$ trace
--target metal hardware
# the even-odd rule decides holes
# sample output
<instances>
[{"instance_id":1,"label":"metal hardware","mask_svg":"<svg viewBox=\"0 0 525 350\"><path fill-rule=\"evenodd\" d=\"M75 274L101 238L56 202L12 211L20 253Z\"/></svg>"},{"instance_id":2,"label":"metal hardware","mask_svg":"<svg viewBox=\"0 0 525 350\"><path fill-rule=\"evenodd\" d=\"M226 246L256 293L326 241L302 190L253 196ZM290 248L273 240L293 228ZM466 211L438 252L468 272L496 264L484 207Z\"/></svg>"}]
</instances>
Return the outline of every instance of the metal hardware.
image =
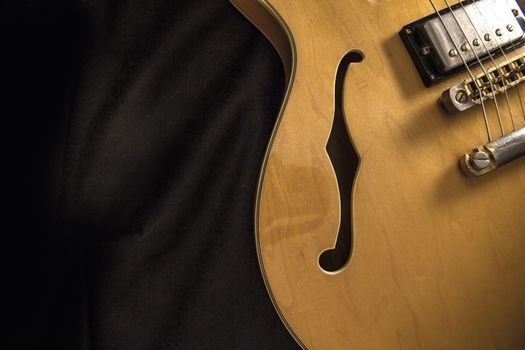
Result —
<instances>
[{"instance_id":1,"label":"metal hardware","mask_svg":"<svg viewBox=\"0 0 525 350\"><path fill-rule=\"evenodd\" d=\"M458 90L458 91L455 96L455 99L458 103L463 104L467 103L468 101L468 97L467 93L463 90Z\"/></svg>"},{"instance_id":2,"label":"metal hardware","mask_svg":"<svg viewBox=\"0 0 525 350\"><path fill-rule=\"evenodd\" d=\"M479 147L463 157L460 162L463 170L468 176L479 176L484 175L494 170L519 158L525 156L525 126L523 128L504 136L495 141Z\"/></svg>"},{"instance_id":3,"label":"metal hardware","mask_svg":"<svg viewBox=\"0 0 525 350\"><path fill-rule=\"evenodd\" d=\"M477 32L494 33L500 38L498 42L491 40L491 34L485 34L486 45L478 47L475 51L478 56L484 56L489 52L498 49L498 44L504 46L512 43L523 37L524 32L516 18L512 12L512 8L516 5L515 0L513 5L510 1L500 0L481 0L476 2L476 7L473 3L465 6L465 11L456 11L455 16L450 12L442 15L443 20L449 31L455 43L461 43L465 41L465 36L471 41L479 36ZM444 73L464 64L461 57L453 58L446 54L449 51L454 47L454 43L452 42L439 18L434 18L423 24L422 29L424 33L435 48L437 54L435 58L437 63L443 70ZM476 60L475 52L471 52L463 55L466 61L471 61ZM511 24L517 30L504 34L501 28ZM490 16L481 17L480 13L491 14ZM461 27L457 24L456 19L460 22ZM469 17L464 13L468 11Z\"/></svg>"},{"instance_id":4,"label":"metal hardware","mask_svg":"<svg viewBox=\"0 0 525 350\"><path fill-rule=\"evenodd\" d=\"M469 109L477 105L471 98L468 94L465 88L465 83L461 83L457 85L444 92L440 98L439 101L441 105L448 113L452 113L461 112Z\"/></svg>"},{"instance_id":5,"label":"metal hardware","mask_svg":"<svg viewBox=\"0 0 525 350\"><path fill-rule=\"evenodd\" d=\"M493 67L478 75L475 80L469 79L445 91L440 98L440 102L448 113L460 112L481 104L481 101L492 99L499 94L504 92L517 85L525 82L525 53L519 56L503 63L497 67ZM468 97L465 101L464 97L459 102L456 97L459 90L466 93Z\"/></svg>"},{"instance_id":6,"label":"metal hardware","mask_svg":"<svg viewBox=\"0 0 525 350\"><path fill-rule=\"evenodd\" d=\"M482 61L501 55L501 51L508 52L525 43L525 16L518 5L516 0L479 0L475 1L465 1L461 4L456 4L451 7L454 14L447 8L439 12L443 21L435 14L429 16L407 25L400 31L400 35L412 58L426 86L431 86L465 70L463 59L471 66L478 65L477 56ZM448 31L443 26L444 21Z\"/></svg>"},{"instance_id":7,"label":"metal hardware","mask_svg":"<svg viewBox=\"0 0 525 350\"><path fill-rule=\"evenodd\" d=\"M487 168L490 164L490 157L486 152L480 151L476 151L472 156L471 154L470 161L471 165L478 170L482 170Z\"/></svg>"}]
</instances>

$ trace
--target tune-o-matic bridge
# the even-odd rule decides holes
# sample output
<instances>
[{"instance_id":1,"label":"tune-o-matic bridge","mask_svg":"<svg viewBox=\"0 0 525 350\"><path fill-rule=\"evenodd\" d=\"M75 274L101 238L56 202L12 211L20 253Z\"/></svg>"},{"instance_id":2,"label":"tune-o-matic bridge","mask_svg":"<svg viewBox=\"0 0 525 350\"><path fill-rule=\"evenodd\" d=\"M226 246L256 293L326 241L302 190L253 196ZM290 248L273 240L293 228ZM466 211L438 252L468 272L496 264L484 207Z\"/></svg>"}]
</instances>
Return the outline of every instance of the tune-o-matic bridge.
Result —
<instances>
[{"instance_id":1,"label":"tune-o-matic bridge","mask_svg":"<svg viewBox=\"0 0 525 350\"><path fill-rule=\"evenodd\" d=\"M475 1L463 1L443 10L436 14L431 15L403 27L400 34L426 86L431 86L465 70L467 65L472 67L493 57L512 50L521 45L525 42L525 17L516 0L479 0Z\"/></svg>"},{"instance_id":2,"label":"tune-o-matic bridge","mask_svg":"<svg viewBox=\"0 0 525 350\"><path fill-rule=\"evenodd\" d=\"M518 57L507 61L500 65L494 67L488 68L482 73L475 77L475 80L469 79L443 92L440 101L445 110L451 113L464 111L478 105L483 101L495 98L498 94L503 93L509 89L525 81L525 53Z\"/></svg>"}]
</instances>

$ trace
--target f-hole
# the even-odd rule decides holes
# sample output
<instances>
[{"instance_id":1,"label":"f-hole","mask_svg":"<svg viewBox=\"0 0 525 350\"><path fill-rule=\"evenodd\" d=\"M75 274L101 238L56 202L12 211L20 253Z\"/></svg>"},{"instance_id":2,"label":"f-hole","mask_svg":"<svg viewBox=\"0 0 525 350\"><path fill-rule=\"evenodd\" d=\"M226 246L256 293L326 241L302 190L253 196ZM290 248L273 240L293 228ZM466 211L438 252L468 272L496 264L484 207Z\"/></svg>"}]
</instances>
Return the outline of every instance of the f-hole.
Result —
<instances>
[{"instance_id":1,"label":"f-hole","mask_svg":"<svg viewBox=\"0 0 525 350\"><path fill-rule=\"evenodd\" d=\"M353 242L352 223L352 189L359 162L359 158L357 153L352 144L345 120L344 113L343 89L348 69L351 63L361 62L364 57L362 53L358 51L350 51L341 60L337 70L335 86L335 112L332 129L326 148L336 174L338 184L341 210L339 229L335 246L323 251L319 258L319 265L325 272L334 273L341 270L349 263L351 255Z\"/></svg>"}]
</instances>

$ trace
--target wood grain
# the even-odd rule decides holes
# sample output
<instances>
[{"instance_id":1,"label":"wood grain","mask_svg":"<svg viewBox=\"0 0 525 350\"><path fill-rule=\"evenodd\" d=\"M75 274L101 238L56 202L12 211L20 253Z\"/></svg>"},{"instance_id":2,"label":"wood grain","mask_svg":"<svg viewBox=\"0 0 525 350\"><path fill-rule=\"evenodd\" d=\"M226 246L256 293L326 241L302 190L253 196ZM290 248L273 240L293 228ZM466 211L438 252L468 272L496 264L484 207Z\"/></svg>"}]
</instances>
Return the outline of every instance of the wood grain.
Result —
<instances>
[{"instance_id":1,"label":"wood grain","mask_svg":"<svg viewBox=\"0 0 525 350\"><path fill-rule=\"evenodd\" d=\"M436 102L442 91L468 77L464 74L431 88L425 88L397 33L406 24L432 13L431 2L419 0L325 0L258 0L259 5L273 15L271 20L256 11L245 11L264 30L275 41L287 40L292 59L284 61L290 72L290 88L264 164L257 205L256 242L263 275L272 299L285 324L303 347L310 349L455 349L525 349L525 159L521 159L485 177L469 178L463 175L457 164L460 156L487 141L480 109L449 116L439 108ZM327 274L317 265L320 253L335 244L341 212L336 177L325 148L332 127L335 73L341 57L351 49L358 49L366 55L363 62L351 65L344 92L346 123L361 161L353 198L353 253L349 266L335 274ZM509 93L519 126L525 125L518 98L518 88ZM499 137L494 108L489 105L492 131ZM256 4L254 0L235 0L239 8ZM510 131L510 118L506 109L502 109L506 129Z\"/></svg>"}]
</instances>

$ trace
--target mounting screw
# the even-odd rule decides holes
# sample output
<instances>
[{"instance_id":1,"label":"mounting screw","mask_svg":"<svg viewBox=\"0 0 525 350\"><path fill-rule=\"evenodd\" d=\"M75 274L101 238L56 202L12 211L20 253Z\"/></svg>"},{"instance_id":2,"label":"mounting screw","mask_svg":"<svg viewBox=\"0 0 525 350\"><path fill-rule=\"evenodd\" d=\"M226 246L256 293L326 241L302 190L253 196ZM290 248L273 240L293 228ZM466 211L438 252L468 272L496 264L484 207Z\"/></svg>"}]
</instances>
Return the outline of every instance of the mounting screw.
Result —
<instances>
[{"instance_id":1,"label":"mounting screw","mask_svg":"<svg viewBox=\"0 0 525 350\"><path fill-rule=\"evenodd\" d=\"M487 168L490 164L490 158L488 154L486 152L482 151L476 151L470 158L470 162L472 166L478 170L482 170Z\"/></svg>"},{"instance_id":2,"label":"mounting screw","mask_svg":"<svg viewBox=\"0 0 525 350\"><path fill-rule=\"evenodd\" d=\"M512 12L516 18L519 14L519 11L516 9L512 9Z\"/></svg>"},{"instance_id":3,"label":"mounting screw","mask_svg":"<svg viewBox=\"0 0 525 350\"><path fill-rule=\"evenodd\" d=\"M430 49L427 45L427 47L423 47L421 50L421 53L424 55L429 55L430 53Z\"/></svg>"},{"instance_id":4,"label":"mounting screw","mask_svg":"<svg viewBox=\"0 0 525 350\"><path fill-rule=\"evenodd\" d=\"M432 80L435 80L437 78L435 74L432 74L428 77Z\"/></svg>"},{"instance_id":5,"label":"mounting screw","mask_svg":"<svg viewBox=\"0 0 525 350\"><path fill-rule=\"evenodd\" d=\"M515 31L514 30L514 26L510 24L508 25L506 26L508 27L506 27L509 32Z\"/></svg>"},{"instance_id":6,"label":"mounting screw","mask_svg":"<svg viewBox=\"0 0 525 350\"><path fill-rule=\"evenodd\" d=\"M468 95L467 95L466 91L462 90L458 90L455 96L455 98L458 103L463 104L467 103L468 99Z\"/></svg>"},{"instance_id":7,"label":"mounting screw","mask_svg":"<svg viewBox=\"0 0 525 350\"><path fill-rule=\"evenodd\" d=\"M408 26L405 30L405 33L408 34L412 34L412 29L409 27Z\"/></svg>"}]
</instances>

